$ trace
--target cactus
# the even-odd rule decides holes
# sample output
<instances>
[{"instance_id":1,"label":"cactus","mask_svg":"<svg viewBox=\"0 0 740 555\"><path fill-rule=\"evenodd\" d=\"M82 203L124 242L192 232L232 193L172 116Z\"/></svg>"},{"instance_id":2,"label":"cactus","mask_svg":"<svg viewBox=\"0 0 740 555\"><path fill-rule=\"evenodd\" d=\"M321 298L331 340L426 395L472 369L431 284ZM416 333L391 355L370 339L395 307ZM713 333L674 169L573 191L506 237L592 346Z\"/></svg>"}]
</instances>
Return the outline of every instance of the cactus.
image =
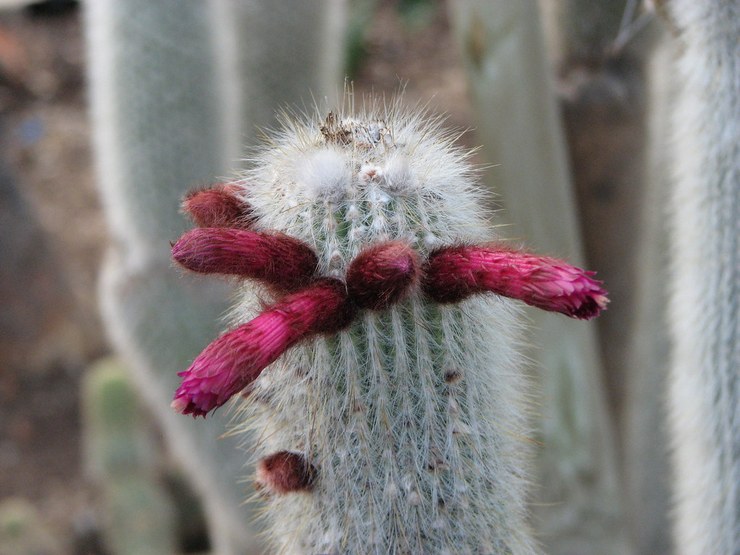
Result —
<instances>
[{"instance_id":1,"label":"cactus","mask_svg":"<svg viewBox=\"0 0 740 555\"><path fill-rule=\"evenodd\" d=\"M199 226L173 245L174 260L193 272L234 276L246 280L233 311L233 327L208 346L184 373L172 405L180 413L203 416L234 398L236 431L253 430L250 447L257 457L256 488L264 498L269 540L279 553L537 553L525 519L525 495L528 423L525 379L519 352L522 324L513 299L585 320L596 315L606 304L605 293L590 274L554 259L519 252L496 243L482 206L473 171L440 122L402 109L400 103L369 103L355 114L350 101L347 113L330 112L326 118L284 119L284 127L256 154L252 168L238 181L187 196L183 206Z\"/></svg>"},{"instance_id":2,"label":"cactus","mask_svg":"<svg viewBox=\"0 0 740 555\"><path fill-rule=\"evenodd\" d=\"M623 422L624 481L626 490L627 514L637 553L667 555L671 553L669 470L666 423L664 405L655 401L664 396L669 364L670 346L666 315L668 296L665 285L668 281L668 239L666 219L664 213L670 179L666 168L670 167L666 146L670 140L669 117L674 105L675 78L669 61L673 52L668 41L660 40L649 65L650 89L645 181L640 199L639 224L640 245L637 249L634 299L627 354L627 378Z\"/></svg>"},{"instance_id":3,"label":"cactus","mask_svg":"<svg viewBox=\"0 0 740 555\"><path fill-rule=\"evenodd\" d=\"M552 3L561 36L557 62L558 90L571 165L586 259L600 269L600 276L608 283L613 307L598 323L608 404L617 426L621 425L628 367L624 357L628 335L621 332L629 326L635 289L631 277L634 273L637 247L640 243L639 228L627 214L637 214L641 206L641 192L644 186L644 155L646 151L647 97L647 64L653 45L651 28L643 28L639 34L629 33L629 29L651 18L647 12L635 18L633 12L639 2L591 2L587 0L564 0Z\"/></svg>"},{"instance_id":4,"label":"cactus","mask_svg":"<svg viewBox=\"0 0 740 555\"><path fill-rule=\"evenodd\" d=\"M330 95L341 85L342 17L341 0L259 2L252 0L97 0L85 2L93 118L100 190L113 241L102 275L101 304L107 330L163 430L168 444L204 501L214 551L219 554L257 552L255 532L245 524L251 509L235 485L243 470L235 439L220 437L226 422L218 418L189 427L165 408L176 381L175 370L188 362L218 329L218 317L227 307L227 289L220 284L199 282L173 273L165 245L185 229L176 205L187 189L228 172L236 163L242 144L254 142L256 124L268 126L277 105L300 103L302 97Z\"/></svg>"},{"instance_id":5,"label":"cactus","mask_svg":"<svg viewBox=\"0 0 740 555\"><path fill-rule=\"evenodd\" d=\"M83 401L87 463L94 480L100 487L106 510L105 536L108 546L118 555L137 554L165 555L175 553L176 539L174 509L159 477L154 445L126 369L116 359L105 359L90 368L83 384Z\"/></svg>"},{"instance_id":6,"label":"cactus","mask_svg":"<svg viewBox=\"0 0 740 555\"><path fill-rule=\"evenodd\" d=\"M228 460L235 445L215 439L223 424L215 420L203 429L187 429L165 412L156 409L173 384L167 367L186 362L198 345L217 329L214 322L226 305L226 292L210 284L197 284L171 276L170 264L160 245L180 233L184 226L175 206L184 188L226 170L230 139L224 129L218 103L224 95L217 71L209 8L206 2L119 0L99 0L85 3L90 61L91 98L100 191L114 243L101 273L102 314L115 348L123 355L144 397L156 411L170 447L194 481L195 488L203 495L216 552L235 553L254 543L253 534L239 526L235 509L217 517L219 506L238 506L240 500L223 476L237 477L242 462ZM189 302L173 303L176 292L189 295ZM199 320L195 316L209 313L214 321ZM218 472L203 469L218 468Z\"/></svg>"},{"instance_id":7,"label":"cactus","mask_svg":"<svg viewBox=\"0 0 740 555\"><path fill-rule=\"evenodd\" d=\"M0 500L0 553L16 555L63 555L65 548L63 540L47 525L39 515L35 506L28 499L17 497L7 497Z\"/></svg>"},{"instance_id":8,"label":"cactus","mask_svg":"<svg viewBox=\"0 0 740 555\"><path fill-rule=\"evenodd\" d=\"M565 141L549 73L539 18L539 6L534 0L458 0L450 2L451 14L466 69L472 101L476 111L475 125L486 161L497 166L487 175L490 188L499 191L512 221L506 235L523 240L533 248L568 257L579 263L584 257L569 169ZM603 388L600 359L595 329L539 312L531 314L536 326L532 334L533 349L526 353L534 359L543 397L537 409L541 422L538 426L537 487L531 498L538 536L552 555L620 554L628 552L619 493L616 447Z\"/></svg>"},{"instance_id":9,"label":"cactus","mask_svg":"<svg viewBox=\"0 0 740 555\"><path fill-rule=\"evenodd\" d=\"M586 257L608 285L613 308L598 323L606 397L616 428L623 464L620 474L624 515L634 552L658 555L670 553L667 494L667 454L662 406L654 401L662 395L667 359L665 319L659 316L665 311L666 248L659 210L664 206L664 149L661 143L665 136L662 119L673 104L663 90L657 92L655 87L668 88L658 62L650 62L658 36L647 2L628 1L596 2L580 0L565 0L540 4L551 12L547 27L557 59L558 90L568 144ZM600 544L594 544L587 552L604 552ZM651 102L650 95L662 95Z\"/></svg>"},{"instance_id":10,"label":"cactus","mask_svg":"<svg viewBox=\"0 0 740 555\"><path fill-rule=\"evenodd\" d=\"M659 3L665 8L672 26L678 31L682 54L676 66L679 86L673 117L674 146L672 153L675 174L670 205L670 229L672 278L669 318L673 348L669 390L670 426L673 448L675 511L674 541L678 552L689 555L704 553L734 554L740 552L740 334L738 307L740 303L740 99L740 66L738 62L737 39L740 34L740 4L735 0L692 1L673 0Z\"/></svg>"}]
</instances>

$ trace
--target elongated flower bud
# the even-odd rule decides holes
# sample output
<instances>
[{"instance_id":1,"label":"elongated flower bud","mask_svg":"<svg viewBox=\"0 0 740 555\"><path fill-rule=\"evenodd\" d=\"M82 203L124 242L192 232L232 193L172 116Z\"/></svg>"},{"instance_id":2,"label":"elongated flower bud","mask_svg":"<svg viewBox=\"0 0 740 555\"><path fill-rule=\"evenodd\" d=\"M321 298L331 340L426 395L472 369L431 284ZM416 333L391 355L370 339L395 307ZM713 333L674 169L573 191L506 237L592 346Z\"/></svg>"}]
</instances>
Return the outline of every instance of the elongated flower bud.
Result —
<instances>
[{"instance_id":1,"label":"elongated flower bud","mask_svg":"<svg viewBox=\"0 0 740 555\"><path fill-rule=\"evenodd\" d=\"M194 191L187 195L182 203L182 209L193 221L199 227L232 227L248 229L254 221L250 206L238 197L239 188L232 184L218 184L208 188Z\"/></svg>"},{"instance_id":2,"label":"elongated flower bud","mask_svg":"<svg viewBox=\"0 0 740 555\"><path fill-rule=\"evenodd\" d=\"M425 269L425 292L437 301L445 303L456 302L476 293L489 292L516 299L545 310L559 312L578 319L590 319L598 315L608 302L605 290L591 277L594 273L579 269L557 259L499 248L472 246L456 246L441 249L431 254Z\"/></svg>"},{"instance_id":3,"label":"elongated flower bud","mask_svg":"<svg viewBox=\"0 0 740 555\"><path fill-rule=\"evenodd\" d=\"M184 234L172 247L172 255L175 260L187 269L201 273L214 273L231 275L261 280L285 290L291 290L308 282L317 267L317 259L312 249L300 241L281 234L260 233L246 230L223 228L196 228Z\"/></svg>"},{"instance_id":4,"label":"elongated flower bud","mask_svg":"<svg viewBox=\"0 0 740 555\"><path fill-rule=\"evenodd\" d=\"M348 303L344 285L340 282L328 279L317 283L311 287L288 296L249 322L220 336L203 351L186 371L179 373L183 380L175 395L172 406L177 412L202 416L225 403L234 395L252 383L268 365L275 361L282 353L301 340L316 334L339 330L351 320L352 310Z\"/></svg>"}]
</instances>

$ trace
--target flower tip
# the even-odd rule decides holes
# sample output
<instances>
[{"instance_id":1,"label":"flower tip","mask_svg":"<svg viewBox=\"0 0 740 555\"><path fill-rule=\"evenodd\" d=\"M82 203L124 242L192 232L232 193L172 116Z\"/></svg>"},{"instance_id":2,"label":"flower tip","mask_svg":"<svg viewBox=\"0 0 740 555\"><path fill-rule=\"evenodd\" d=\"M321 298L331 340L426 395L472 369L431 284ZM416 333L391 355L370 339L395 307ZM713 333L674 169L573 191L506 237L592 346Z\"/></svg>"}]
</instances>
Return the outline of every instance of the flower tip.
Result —
<instances>
[{"instance_id":1,"label":"flower tip","mask_svg":"<svg viewBox=\"0 0 740 555\"><path fill-rule=\"evenodd\" d=\"M170 405L173 410L183 415L191 415L195 418L200 416L205 418L211 409L205 410L197 405L194 401L190 400L183 396L180 396L179 391L177 395Z\"/></svg>"},{"instance_id":2,"label":"flower tip","mask_svg":"<svg viewBox=\"0 0 740 555\"><path fill-rule=\"evenodd\" d=\"M187 409L190 403L182 397L177 397L171 402L170 407L177 412L183 414L187 414Z\"/></svg>"},{"instance_id":3,"label":"flower tip","mask_svg":"<svg viewBox=\"0 0 740 555\"><path fill-rule=\"evenodd\" d=\"M575 318L583 320L590 320L600 315L603 310L606 310L609 300L604 290L599 287L599 291L591 294L587 294L580 305L570 315Z\"/></svg>"}]
</instances>

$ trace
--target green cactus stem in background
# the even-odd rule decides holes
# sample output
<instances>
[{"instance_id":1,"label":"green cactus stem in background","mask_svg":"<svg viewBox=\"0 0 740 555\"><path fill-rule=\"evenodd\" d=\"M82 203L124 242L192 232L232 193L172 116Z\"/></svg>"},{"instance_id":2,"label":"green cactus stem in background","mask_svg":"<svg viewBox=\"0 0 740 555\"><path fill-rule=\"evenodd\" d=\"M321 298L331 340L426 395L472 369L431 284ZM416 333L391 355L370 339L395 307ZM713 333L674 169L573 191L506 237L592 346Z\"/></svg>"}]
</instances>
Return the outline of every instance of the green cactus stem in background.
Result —
<instances>
[{"instance_id":1,"label":"green cactus stem in background","mask_svg":"<svg viewBox=\"0 0 740 555\"><path fill-rule=\"evenodd\" d=\"M540 9L536 0L454 0L448 5L467 72L470 93L475 111L475 127L486 162L496 165L486 176L490 189L499 192L512 224L505 229L506 235L543 252L564 256L580 265L585 258L567 155L567 147L559 115L540 22ZM617 450L602 380L601 363L595 327L578 325L541 312L533 312L532 348L526 353L536 361L534 367L543 397L537 408L539 418L536 489L532 492L531 503L537 535L550 555L621 555L629 552L625 531L617 469Z\"/></svg>"},{"instance_id":2,"label":"green cactus stem in background","mask_svg":"<svg viewBox=\"0 0 740 555\"><path fill-rule=\"evenodd\" d=\"M116 555L167 555L176 552L176 534L174 509L165 489L159 472L154 443L127 371L115 358L99 362L88 371L83 386L83 409L87 464L95 482L99 486L104 504L105 518L104 534L107 545Z\"/></svg>"}]
</instances>

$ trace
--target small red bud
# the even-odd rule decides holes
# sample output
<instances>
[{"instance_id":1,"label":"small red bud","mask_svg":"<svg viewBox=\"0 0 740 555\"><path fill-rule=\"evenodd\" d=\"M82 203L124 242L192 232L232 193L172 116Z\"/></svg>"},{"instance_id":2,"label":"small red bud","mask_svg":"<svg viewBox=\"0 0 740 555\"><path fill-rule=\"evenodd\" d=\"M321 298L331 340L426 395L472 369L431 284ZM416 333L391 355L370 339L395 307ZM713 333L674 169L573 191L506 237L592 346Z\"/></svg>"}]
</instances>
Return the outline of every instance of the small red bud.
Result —
<instances>
[{"instance_id":1,"label":"small red bud","mask_svg":"<svg viewBox=\"0 0 740 555\"><path fill-rule=\"evenodd\" d=\"M182 209L193 221L199 227L219 227L248 228L255 222L250 205L237 196L240 187L233 184L216 184L209 188L192 191L183 199Z\"/></svg>"},{"instance_id":2,"label":"small red bud","mask_svg":"<svg viewBox=\"0 0 740 555\"><path fill-rule=\"evenodd\" d=\"M310 491L315 481L317 472L315 467L309 463L301 453L287 451L280 451L262 459L257 465L255 487L272 493L281 494L300 491Z\"/></svg>"},{"instance_id":3,"label":"small red bud","mask_svg":"<svg viewBox=\"0 0 740 555\"><path fill-rule=\"evenodd\" d=\"M347 271L347 286L350 297L359 307L374 310L384 309L397 302L407 294L418 276L418 261L416 253L406 244L399 242L387 242L369 248L360 253L352 262Z\"/></svg>"}]
</instances>

